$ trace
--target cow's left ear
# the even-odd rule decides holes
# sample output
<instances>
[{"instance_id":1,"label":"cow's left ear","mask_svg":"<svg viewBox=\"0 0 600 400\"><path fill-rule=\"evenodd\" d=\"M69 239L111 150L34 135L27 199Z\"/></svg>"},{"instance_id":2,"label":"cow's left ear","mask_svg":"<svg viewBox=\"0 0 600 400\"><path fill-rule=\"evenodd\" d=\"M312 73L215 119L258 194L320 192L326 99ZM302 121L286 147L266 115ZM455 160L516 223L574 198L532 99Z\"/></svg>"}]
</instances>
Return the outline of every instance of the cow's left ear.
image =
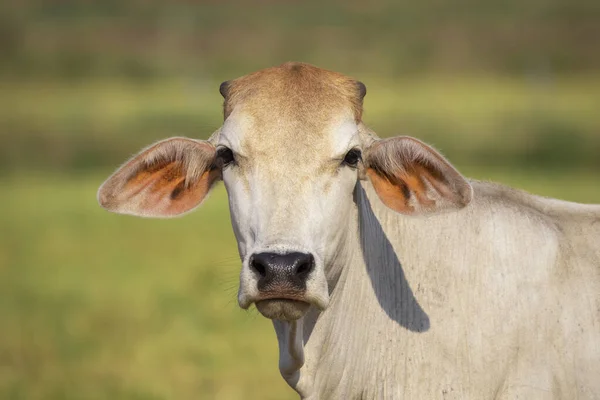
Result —
<instances>
[{"instance_id":1,"label":"cow's left ear","mask_svg":"<svg viewBox=\"0 0 600 400\"><path fill-rule=\"evenodd\" d=\"M366 152L365 159L366 173L379 197L386 206L400 213L414 215L431 214L449 210L462 208L469 204L473 195L472 187L460 173L440 154L432 148L418 140L411 137L395 137L374 142Z\"/></svg>"}]
</instances>

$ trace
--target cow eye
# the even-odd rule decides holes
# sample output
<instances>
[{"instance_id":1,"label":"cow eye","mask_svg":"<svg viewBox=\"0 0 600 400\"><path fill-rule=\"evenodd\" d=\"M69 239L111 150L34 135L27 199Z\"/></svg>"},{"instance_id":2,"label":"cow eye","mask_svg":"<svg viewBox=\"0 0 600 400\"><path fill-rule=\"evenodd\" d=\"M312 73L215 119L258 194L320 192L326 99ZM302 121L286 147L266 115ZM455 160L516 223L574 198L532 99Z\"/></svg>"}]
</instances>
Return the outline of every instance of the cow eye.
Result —
<instances>
[{"instance_id":1,"label":"cow eye","mask_svg":"<svg viewBox=\"0 0 600 400\"><path fill-rule=\"evenodd\" d=\"M357 149L352 149L346 154L344 158L343 163L351 167L356 167L358 163L362 158L361 150Z\"/></svg>"},{"instance_id":2,"label":"cow eye","mask_svg":"<svg viewBox=\"0 0 600 400\"><path fill-rule=\"evenodd\" d=\"M225 167L235 161L234 155L231 149L230 149L226 147L221 147L217 150L217 154L216 157L221 167Z\"/></svg>"}]
</instances>

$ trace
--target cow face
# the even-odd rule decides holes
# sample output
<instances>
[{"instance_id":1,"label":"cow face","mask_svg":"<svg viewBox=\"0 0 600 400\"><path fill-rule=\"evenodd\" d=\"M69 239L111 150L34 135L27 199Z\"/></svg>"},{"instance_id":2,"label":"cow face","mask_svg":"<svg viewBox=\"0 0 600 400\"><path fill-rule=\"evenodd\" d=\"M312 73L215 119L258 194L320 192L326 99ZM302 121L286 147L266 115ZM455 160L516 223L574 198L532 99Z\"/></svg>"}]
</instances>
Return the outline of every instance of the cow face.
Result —
<instances>
[{"instance_id":1,"label":"cow face","mask_svg":"<svg viewBox=\"0 0 600 400\"><path fill-rule=\"evenodd\" d=\"M294 320L302 317L311 305L323 310L329 305L328 271L339 255L345 253L349 235L356 235L356 208L353 194L361 177L367 176L384 204L398 212L413 214L463 207L471 200L471 188L458 172L436 152L415 139L402 137L378 141L361 123L364 84L341 75L304 64L289 63L224 83L220 88L224 98L224 124L208 142L177 138L161 142L145 150L121 168L99 189L99 204L112 211L147 216L174 216L193 209L203 200L215 181L223 179L228 193L232 222L242 263L238 300L242 309L254 304L263 315L271 319Z\"/></svg>"}]
</instances>

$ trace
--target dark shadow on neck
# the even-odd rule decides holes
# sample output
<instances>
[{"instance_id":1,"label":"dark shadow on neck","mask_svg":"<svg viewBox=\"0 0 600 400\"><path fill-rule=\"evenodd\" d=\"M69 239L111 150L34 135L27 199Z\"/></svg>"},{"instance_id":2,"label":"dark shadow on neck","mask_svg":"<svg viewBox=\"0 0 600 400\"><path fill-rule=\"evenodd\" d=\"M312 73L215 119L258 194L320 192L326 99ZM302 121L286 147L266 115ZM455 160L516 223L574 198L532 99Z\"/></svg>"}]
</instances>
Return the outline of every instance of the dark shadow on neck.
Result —
<instances>
[{"instance_id":1,"label":"dark shadow on neck","mask_svg":"<svg viewBox=\"0 0 600 400\"><path fill-rule=\"evenodd\" d=\"M429 317L418 303L409 284L406 279L402 265L373 210L364 188L358 182L355 193L359 216L359 233L363 257L372 286L380 305L389 317L405 328L413 332L426 332L430 326Z\"/></svg>"}]
</instances>

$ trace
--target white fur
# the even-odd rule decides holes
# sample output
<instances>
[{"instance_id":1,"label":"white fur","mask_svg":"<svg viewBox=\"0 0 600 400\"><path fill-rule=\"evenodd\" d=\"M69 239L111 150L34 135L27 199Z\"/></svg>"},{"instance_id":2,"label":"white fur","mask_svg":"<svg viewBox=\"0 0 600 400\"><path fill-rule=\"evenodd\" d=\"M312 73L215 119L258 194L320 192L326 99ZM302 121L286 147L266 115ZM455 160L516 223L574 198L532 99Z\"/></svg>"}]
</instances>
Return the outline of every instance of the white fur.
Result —
<instances>
[{"instance_id":1,"label":"white fur","mask_svg":"<svg viewBox=\"0 0 600 400\"><path fill-rule=\"evenodd\" d=\"M229 117L218 137L211 138L217 147L228 146L240 157L239 165L232 165L224 169L223 177L229 196L232 222L243 264L240 276L239 303L242 308L248 308L258 296L256 274L249 269L248 260L252 254L268 251L284 253L296 251L314 254L316 267L307 282L306 298L320 309L326 308L329 301L327 278L325 274L325 261L332 258L330 253L337 251L330 244L336 242L341 234L337 227L347 219L352 205L352 191L357 178L357 171L340 165L345 152L360 144L357 126L350 117L333 122L330 131L335 140L328 138L317 148L307 147L303 154L292 147L286 148L275 147L255 150L243 146L245 137L260 128L253 125L251 118L235 111ZM334 171L325 173L320 172L321 168ZM322 157L317 159L312 155L320 153ZM325 225L322 221L330 221Z\"/></svg>"}]
</instances>

